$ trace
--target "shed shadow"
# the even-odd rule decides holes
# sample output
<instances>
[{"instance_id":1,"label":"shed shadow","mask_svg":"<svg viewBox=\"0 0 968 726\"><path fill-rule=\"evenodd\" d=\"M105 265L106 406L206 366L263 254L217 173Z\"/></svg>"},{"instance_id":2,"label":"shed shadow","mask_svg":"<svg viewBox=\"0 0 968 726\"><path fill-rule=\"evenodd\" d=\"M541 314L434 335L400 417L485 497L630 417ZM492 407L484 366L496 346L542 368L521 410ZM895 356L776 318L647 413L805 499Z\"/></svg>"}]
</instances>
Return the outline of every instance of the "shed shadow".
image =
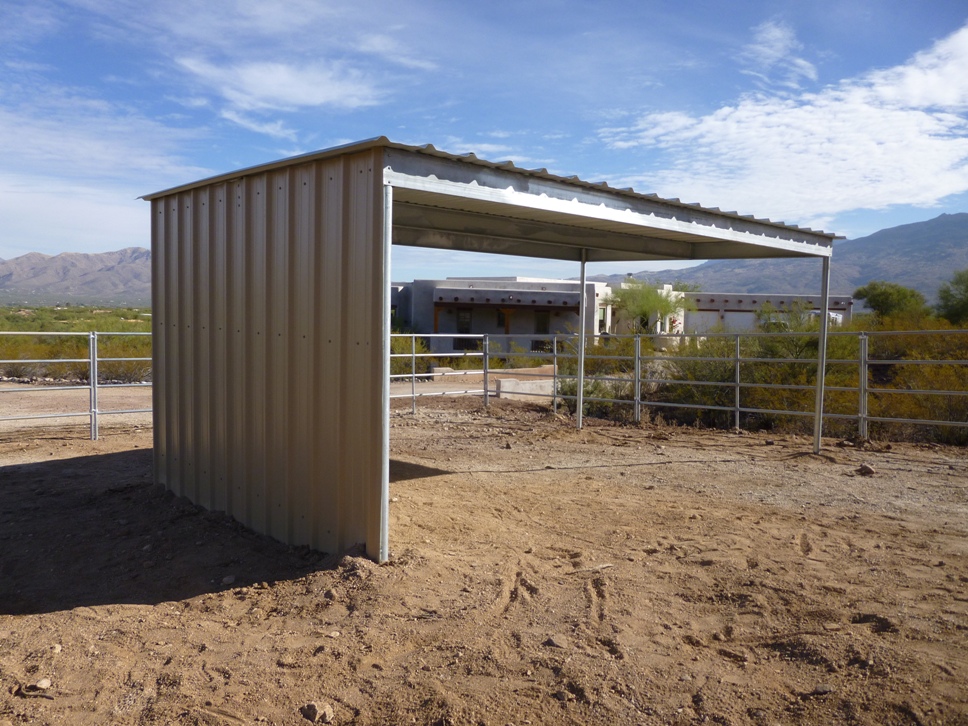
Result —
<instances>
[{"instance_id":1,"label":"shed shadow","mask_svg":"<svg viewBox=\"0 0 968 726\"><path fill-rule=\"evenodd\" d=\"M152 483L150 448L115 453L47 462L0 466L0 614L42 613L103 604L158 604L254 583L287 580L336 565L337 558L304 548L291 547L252 531L222 513L208 512Z\"/></svg>"},{"instance_id":2,"label":"shed shadow","mask_svg":"<svg viewBox=\"0 0 968 726\"><path fill-rule=\"evenodd\" d=\"M444 475L452 473L446 470L426 466L419 464L392 459L390 459L389 469L390 481L391 483L431 477Z\"/></svg>"}]
</instances>

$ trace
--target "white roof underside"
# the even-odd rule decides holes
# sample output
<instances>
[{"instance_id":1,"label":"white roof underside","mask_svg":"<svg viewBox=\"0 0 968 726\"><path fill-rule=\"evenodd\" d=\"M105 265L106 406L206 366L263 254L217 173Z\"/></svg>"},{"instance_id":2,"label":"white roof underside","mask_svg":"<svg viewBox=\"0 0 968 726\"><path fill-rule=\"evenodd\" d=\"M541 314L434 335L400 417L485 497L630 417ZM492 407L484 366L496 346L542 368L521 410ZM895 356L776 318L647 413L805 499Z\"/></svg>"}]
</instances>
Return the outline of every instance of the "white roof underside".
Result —
<instances>
[{"instance_id":1,"label":"white roof underside","mask_svg":"<svg viewBox=\"0 0 968 726\"><path fill-rule=\"evenodd\" d=\"M836 235L671 200L552 174L545 170L520 169L510 162L497 164L469 155L455 156L429 146L408 146L380 138L266 164L146 196L151 199L257 173L377 147L384 148L384 181L393 187L393 244L578 261L584 249L587 261L655 261L782 257L830 257Z\"/></svg>"}]
</instances>

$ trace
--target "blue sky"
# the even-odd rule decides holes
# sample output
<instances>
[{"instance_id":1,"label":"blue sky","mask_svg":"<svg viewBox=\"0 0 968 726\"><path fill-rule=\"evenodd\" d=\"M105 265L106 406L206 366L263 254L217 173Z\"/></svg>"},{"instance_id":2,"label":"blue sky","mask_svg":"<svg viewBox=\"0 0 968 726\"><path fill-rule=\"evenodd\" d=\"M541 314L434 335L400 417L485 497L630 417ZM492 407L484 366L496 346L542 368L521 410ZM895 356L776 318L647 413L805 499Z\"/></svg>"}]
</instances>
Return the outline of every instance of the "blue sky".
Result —
<instances>
[{"instance_id":1,"label":"blue sky","mask_svg":"<svg viewBox=\"0 0 968 726\"><path fill-rule=\"evenodd\" d=\"M725 3L719 0L581 2L577 0L333 2L326 0L223 0L208 3L129 0L0 0L0 259L31 252L104 251L149 244L148 205L136 197L217 173L376 136L513 163L838 233L852 239L887 227L968 209L968 7L949 0L829 0ZM574 265L396 248L394 279L466 274L574 276ZM590 266L590 272L626 272L649 268L641 263Z\"/></svg>"}]
</instances>

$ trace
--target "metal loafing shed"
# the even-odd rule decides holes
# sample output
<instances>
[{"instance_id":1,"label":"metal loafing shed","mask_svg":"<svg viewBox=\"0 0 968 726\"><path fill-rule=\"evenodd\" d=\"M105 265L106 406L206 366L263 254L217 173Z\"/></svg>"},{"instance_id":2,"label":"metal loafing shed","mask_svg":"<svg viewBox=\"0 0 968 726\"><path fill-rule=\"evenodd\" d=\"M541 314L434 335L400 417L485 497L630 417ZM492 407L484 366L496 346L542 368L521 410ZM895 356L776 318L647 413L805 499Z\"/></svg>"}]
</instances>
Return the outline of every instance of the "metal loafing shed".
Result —
<instances>
[{"instance_id":1,"label":"metal loafing shed","mask_svg":"<svg viewBox=\"0 0 968 726\"><path fill-rule=\"evenodd\" d=\"M822 297L828 297L829 265L834 235L532 170L395 142L382 137L228 173L145 196L151 203L154 366L154 477L156 482L208 509L224 511L254 530L290 544L334 552L365 542L367 554L380 562L388 558L389 410L389 296L391 243L578 261L584 281L586 262L814 256L823 260ZM819 451L823 386L819 376L815 414L815 449ZM820 371L825 361L827 316L821 316Z\"/></svg>"}]
</instances>

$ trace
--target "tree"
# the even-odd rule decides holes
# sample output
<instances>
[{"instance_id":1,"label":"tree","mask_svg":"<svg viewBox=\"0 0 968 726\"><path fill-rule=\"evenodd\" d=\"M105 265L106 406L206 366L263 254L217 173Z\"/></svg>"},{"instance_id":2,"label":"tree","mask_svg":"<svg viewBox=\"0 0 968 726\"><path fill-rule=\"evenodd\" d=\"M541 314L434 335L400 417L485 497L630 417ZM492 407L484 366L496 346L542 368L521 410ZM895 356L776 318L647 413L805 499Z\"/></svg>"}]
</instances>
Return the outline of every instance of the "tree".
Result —
<instances>
[{"instance_id":1,"label":"tree","mask_svg":"<svg viewBox=\"0 0 968 726\"><path fill-rule=\"evenodd\" d=\"M866 300L867 305L880 319L901 315L923 315L929 312L924 295L914 289L890 282L875 280L855 290L853 294L854 298Z\"/></svg>"},{"instance_id":2,"label":"tree","mask_svg":"<svg viewBox=\"0 0 968 726\"><path fill-rule=\"evenodd\" d=\"M678 311L684 309L687 303L680 294L675 292L671 295L644 282L628 278L623 282L622 287L615 290L603 301L622 313L635 334L652 332L652 321L676 315Z\"/></svg>"},{"instance_id":3,"label":"tree","mask_svg":"<svg viewBox=\"0 0 968 726\"><path fill-rule=\"evenodd\" d=\"M959 325L963 323L968 323L968 268L955 273L951 280L942 284L938 293L938 300L937 311L939 315L955 325Z\"/></svg>"}]
</instances>

